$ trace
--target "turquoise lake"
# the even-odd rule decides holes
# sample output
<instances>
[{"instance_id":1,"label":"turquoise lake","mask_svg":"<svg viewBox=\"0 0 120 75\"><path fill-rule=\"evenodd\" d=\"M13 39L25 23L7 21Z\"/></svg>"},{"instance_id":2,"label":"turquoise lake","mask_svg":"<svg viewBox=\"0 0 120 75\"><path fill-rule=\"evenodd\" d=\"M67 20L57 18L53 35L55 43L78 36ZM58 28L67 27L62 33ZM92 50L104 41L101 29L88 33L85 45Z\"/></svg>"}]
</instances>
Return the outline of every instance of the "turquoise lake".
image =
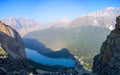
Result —
<instances>
[{"instance_id":1,"label":"turquoise lake","mask_svg":"<svg viewBox=\"0 0 120 75\"><path fill-rule=\"evenodd\" d=\"M45 65L49 65L53 66L56 65L68 67L73 67L75 62L74 61L74 60L62 58L56 58L58 59L52 58L50 58L43 55L34 50L26 48L25 47L26 54L28 59L30 59L38 63Z\"/></svg>"}]
</instances>

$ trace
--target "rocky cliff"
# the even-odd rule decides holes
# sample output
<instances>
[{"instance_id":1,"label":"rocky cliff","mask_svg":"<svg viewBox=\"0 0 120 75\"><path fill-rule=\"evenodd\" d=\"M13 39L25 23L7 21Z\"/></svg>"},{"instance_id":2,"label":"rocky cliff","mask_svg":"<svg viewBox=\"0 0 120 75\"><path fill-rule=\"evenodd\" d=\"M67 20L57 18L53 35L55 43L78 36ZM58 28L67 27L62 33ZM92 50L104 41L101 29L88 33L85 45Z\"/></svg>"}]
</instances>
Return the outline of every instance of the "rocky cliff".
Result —
<instances>
[{"instance_id":1,"label":"rocky cliff","mask_svg":"<svg viewBox=\"0 0 120 75\"><path fill-rule=\"evenodd\" d=\"M4 50L8 52L13 58L25 58L25 52L23 43L21 38L19 34L17 33L19 32L17 32L13 29L10 27L6 25L1 22L0 23L0 48L4 48Z\"/></svg>"},{"instance_id":2,"label":"rocky cliff","mask_svg":"<svg viewBox=\"0 0 120 75\"><path fill-rule=\"evenodd\" d=\"M100 50L100 54L99 54L94 57L94 60L93 65L94 63L93 68L93 73L97 74L98 75L120 75L120 17L119 15L116 19L116 23L115 27L117 27L112 31L111 32L107 37L107 38L103 43Z\"/></svg>"},{"instance_id":3,"label":"rocky cliff","mask_svg":"<svg viewBox=\"0 0 120 75\"><path fill-rule=\"evenodd\" d=\"M23 43L20 36L19 35L15 30L10 27L6 25L1 22L0 23L0 75L27 75L31 72L33 72L33 69L28 66L25 62L24 60L26 56L25 57L25 52Z\"/></svg>"}]
</instances>

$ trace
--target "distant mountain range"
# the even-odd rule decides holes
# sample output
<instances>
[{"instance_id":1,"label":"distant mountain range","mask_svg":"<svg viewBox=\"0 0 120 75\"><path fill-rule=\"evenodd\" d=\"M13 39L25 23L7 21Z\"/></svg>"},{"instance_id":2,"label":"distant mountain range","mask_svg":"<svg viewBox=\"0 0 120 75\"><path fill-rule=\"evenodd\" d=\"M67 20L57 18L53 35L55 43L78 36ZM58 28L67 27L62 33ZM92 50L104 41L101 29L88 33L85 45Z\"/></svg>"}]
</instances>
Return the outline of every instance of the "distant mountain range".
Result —
<instances>
[{"instance_id":1,"label":"distant mountain range","mask_svg":"<svg viewBox=\"0 0 120 75\"><path fill-rule=\"evenodd\" d=\"M18 19L14 17L7 17L9 18L0 19L2 22L12 27L17 30L20 34L22 36L23 36L28 33L33 31L45 29L53 26L58 27L62 27L67 26L65 25L69 23L69 19L65 18L56 20L52 22L46 23L39 23L36 21L32 19L30 19L18 18Z\"/></svg>"},{"instance_id":2,"label":"distant mountain range","mask_svg":"<svg viewBox=\"0 0 120 75\"><path fill-rule=\"evenodd\" d=\"M64 18L60 19L50 22L44 23L40 23L32 19L30 19L18 18L18 19L14 17L12 17L1 19L0 20L4 23L11 26L12 27L18 31L21 35L22 36L23 36L28 33L34 31L38 30L45 29L49 28L53 26L54 27L62 27L66 28L80 26L86 26L91 25L103 27L107 28L111 30L114 28L115 20L116 16L120 15L120 8L109 7L101 10L98 10L94 12L89 13L85 15L78 17L71 21L67 18Z\"/></svg>"},{"instance_id":3,"label":"distant mountain range","mask_svg":"<svg viewBox=\"0 0 120 75\"><path fill-rule=\"evenodd\" d=\"M1 19L2 22L8 25L9 25L15 29L21 34L19 35L23 35L22 36L27 33L35 30L40 29L43 27L38 25L40 24L38 23L34 20L28 20L23 18L19 18L17 19L14 17L8 17L10 18Z\"/></svg>"},{"instance_id":4,"label":"distant mountain range","mask_svg":"<svg viewBox=\"0 0 120 75\"><path fill-rule=\"evenodd\" d=\"M81 26L92 25L96 26L105 27L111 30L114 28L115 23L115 19L119 14L120 16L120 8L109 7L101 10L98 10L94 12L92 12L83 16L78 17L72 21L70 22L69 26L75 27L76 26Z\"/></svg>"}]
</instances>

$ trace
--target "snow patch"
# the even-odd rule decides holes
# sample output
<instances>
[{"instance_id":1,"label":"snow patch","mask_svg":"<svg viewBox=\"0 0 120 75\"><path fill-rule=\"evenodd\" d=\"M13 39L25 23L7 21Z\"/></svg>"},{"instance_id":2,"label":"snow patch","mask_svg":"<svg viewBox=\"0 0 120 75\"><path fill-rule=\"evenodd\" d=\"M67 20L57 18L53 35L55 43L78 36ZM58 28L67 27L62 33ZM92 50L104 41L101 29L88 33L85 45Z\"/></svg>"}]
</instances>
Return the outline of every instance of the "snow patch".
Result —
<instances>
[{"instance_id":1,"label":"snow patch","mask_svg":"<svg viewBox=\"0 0 120 75\"><path fill-rule=\"evenodd\" d=\"M109 7L106 9L111 10L116 9L113 7Z\"/></svg>"},{"instance_id":2,"label":"snow patch","mask_svg":"<svg viewBox=\"0 0 120 75\"><path fill-rule=\"evenodd\" d=\"M93 23L94 25L98 25L99 24L97 20L94 20Z\"/></svg>"},{"instance_id":3,"label":"snow patch","mask_svg":"<svg viewBox=\"0 0 120 75\"><path fill-rule=\"evenodd\" d=\"M109 30L113 30L115 28L111 25L109 28Z\"/></svg>"}]
</instances>

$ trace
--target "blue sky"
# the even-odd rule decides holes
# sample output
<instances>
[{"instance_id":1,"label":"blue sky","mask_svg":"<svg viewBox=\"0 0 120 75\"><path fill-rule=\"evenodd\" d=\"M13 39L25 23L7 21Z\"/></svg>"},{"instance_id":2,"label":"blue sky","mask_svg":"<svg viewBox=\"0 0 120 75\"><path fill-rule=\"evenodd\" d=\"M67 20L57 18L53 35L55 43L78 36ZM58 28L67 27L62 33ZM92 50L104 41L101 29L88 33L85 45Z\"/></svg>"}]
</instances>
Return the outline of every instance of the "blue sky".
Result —
<instances>
[{"instance_id":1,"label":"blue sky","mask_svg":"<svg viewBox=\"0 0 120 75\"><path fill-rule=\"evenodd\" d=\"M66 17L70 19L73 19L77 17L88 13L94 11L108 7L115 7L120 8L120 0L0 0L0 18L6 18L12 16L16 17L17 18L22 17L28 19L34 19L38 21L43 22L53 21L53 20L62 18Z\"/></svg>"}]
</instances>

